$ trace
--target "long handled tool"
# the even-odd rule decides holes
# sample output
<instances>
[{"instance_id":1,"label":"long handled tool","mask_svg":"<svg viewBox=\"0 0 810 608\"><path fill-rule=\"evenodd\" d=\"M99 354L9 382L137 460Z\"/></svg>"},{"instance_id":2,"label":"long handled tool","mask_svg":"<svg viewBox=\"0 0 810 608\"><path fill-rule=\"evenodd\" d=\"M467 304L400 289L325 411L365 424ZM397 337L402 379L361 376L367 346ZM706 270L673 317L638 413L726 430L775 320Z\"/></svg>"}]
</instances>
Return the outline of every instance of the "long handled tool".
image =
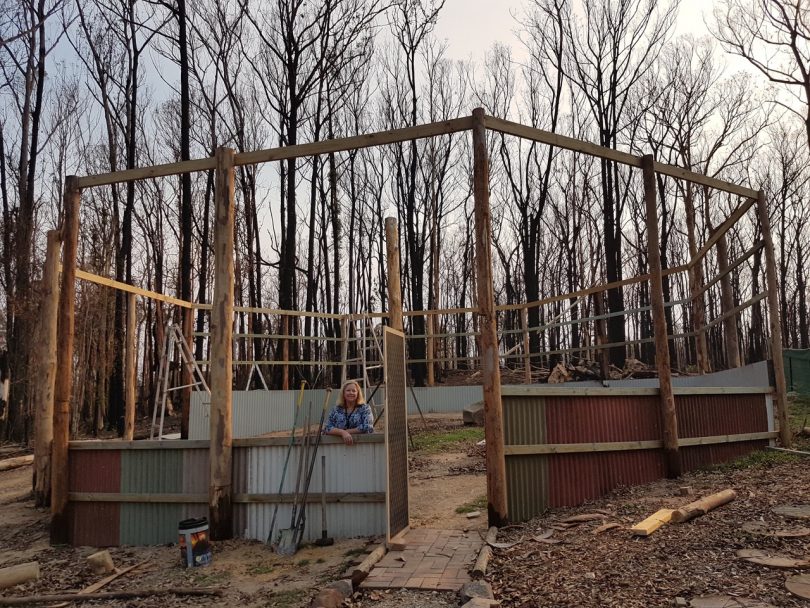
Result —
<instances>
[{"instance_id":1,"label":"long handled tool","mask_svg":"<svg viewBox=\"0 0 810 608\"><path fill-rule=\"evenodd\" d=\"M293 426L291 431L290 438L278 490L278 496L282 492L290 456L294 442L295 434L295 430L297 423L306 384L306 380L302 380L300 389L296 404L294 416ZM274 509L267 541L268 544L272 544L276 519L279 507L279 503L277 502Z\"/></svg>"},{"instance_id":2,"label":"long handled tool","mask_svg":"<svg viewBox=\"0 0 810 608\"><path fill-rule=\"evenodd\" d=\"M305 479L303 492L302 507L299 516L299 520L296 526L297 533L296 548L301 541L304 531L306 519L306 515L305 510L307 502L309 488L313 472L319 446L321 441L323 425L331 394L332 389L328 387L324 400L318 428L315 446L309 462L309 468Z\"/></svg>"},{"instance_id":3,"label":"long handled tool","mask_svg":"<svg viewBox=\"0 0 810 608\"><path fill-rule=\"evenodd\" d=\"M326 459L325 455L321 455L321 503L322 533L320 538L315 540L314 544L318 546L330 546L334 544L334 539L327 536L326 503L325 485L326 469Z\"/></svg>"},{"instance_id":4,"label":"long handled tool","mask_svg":"<svg viewBox=\"0 0 810 608\"><path fill-rule=\"evenodd\" d=\"M301 443L299 450L298 468L291 512L291 520L290 527L285 529L281 529L279 540L276 550L280 555L293 555L297 549L296 536L296 522L298 518L298 512L302 475L306 475L306 468L305 463L307 460L310 435L310 411L306 414Z\"/></svg>"}]
</instances>

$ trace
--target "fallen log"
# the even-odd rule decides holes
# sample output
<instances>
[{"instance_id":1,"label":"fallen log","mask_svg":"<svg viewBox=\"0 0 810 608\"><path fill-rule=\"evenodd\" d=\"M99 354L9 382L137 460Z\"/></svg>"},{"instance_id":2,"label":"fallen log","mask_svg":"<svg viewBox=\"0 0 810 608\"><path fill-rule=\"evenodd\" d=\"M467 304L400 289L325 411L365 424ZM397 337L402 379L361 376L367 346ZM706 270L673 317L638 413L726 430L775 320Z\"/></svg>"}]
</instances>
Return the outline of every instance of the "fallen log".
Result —
<instances>
[{"instance_id":1,"label":"fallen log","mask_svg":"<svg viewBox=\"0 0 810 608\"><path fill-rule=\"evenodd\" d=\"M475 578L485 577L489 562L492 557L493 553L490 543L494 543L497 538L498 528L494 526L490 527L486 536L484 544L480 551L471 573L471 574Z\"/></svg>"},{"instance_id":2,"label":"fallen log","mask_svg":"<svg viewBox=\"0 0 810 608\"><path fill-rule=\"evenodd\" d=\"M9 567L0 568L0 589L11 587L23 583L39 579L40 575L40 568L38 562L29 562Z\"/></svg>"},{"instance_id":3,"label":"fallen log","mask_svg":"<svg viewBox=\"0 0 810 608\"><path fill-rule=\"evenodd\" d=\"M160 589L148 589L132 591L103 592L86 594L76 593L68 593L45 595L27 596L0 598L0 606L19 606L63 601L76 602L104 599L131 599L145 597L151 597L171 595L192 596L222 596L224 591L220 588L162 588Z\"/></svg>"},{"instance_id":4,"label":"fallen log","mask_svg":"<svg viewBox=\"0 0 810 608\"><path fill-rule=\"evenodd\" d=\"M382 543L370 554L352 571L351 576L352 583L355 588L364 580L368 577L369 573L376 563L380 561L385 555L387 551L385 543Z\"/></svg>"},{"instance_id":5,"label":"fallen log","mask_svg":"<svg viewBox=\"0 0 810 608\"><path fill-rule=\"evenodd\" d=\"M729 489L711 495L694 502L688 504L674 511L672 515L672 521L675 523L682 523L706 514L706 513L735 499L737 495L734 490Z\"/></svg>"},{"instance_id":6,"label":"fallen log","mask_svg":"<svg viewBox=\"0 0 810 608\"><path fill-rule=\"evenodd\" d=\"M32 464L34 459L34 454L0 460L0 472L11 470Z\"/></svg>"}]
</instances>

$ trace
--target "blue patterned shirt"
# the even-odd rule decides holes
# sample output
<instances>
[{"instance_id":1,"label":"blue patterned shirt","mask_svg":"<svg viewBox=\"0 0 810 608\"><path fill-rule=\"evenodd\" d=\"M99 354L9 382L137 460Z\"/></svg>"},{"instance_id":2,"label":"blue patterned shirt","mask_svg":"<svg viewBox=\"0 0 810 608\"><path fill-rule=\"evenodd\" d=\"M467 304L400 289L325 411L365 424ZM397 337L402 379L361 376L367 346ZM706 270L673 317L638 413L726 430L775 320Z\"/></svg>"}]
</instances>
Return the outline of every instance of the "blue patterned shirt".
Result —
<instances>
[{"instance_id":1,"label":"blue patterned shirt","mask_svg":"<svg viewBox=\"0 0 810 608\"><path fill-rule=\"evenodd\" d=\"M373 433L374 418L371 408L368 404L363 404L356 407L352 413L348 415L344 406L340 405L335 405L330 411L324 432L328 432L336 428L345 430L354 429L358 429L360 433Z\"/></svg>"}]
</instances>

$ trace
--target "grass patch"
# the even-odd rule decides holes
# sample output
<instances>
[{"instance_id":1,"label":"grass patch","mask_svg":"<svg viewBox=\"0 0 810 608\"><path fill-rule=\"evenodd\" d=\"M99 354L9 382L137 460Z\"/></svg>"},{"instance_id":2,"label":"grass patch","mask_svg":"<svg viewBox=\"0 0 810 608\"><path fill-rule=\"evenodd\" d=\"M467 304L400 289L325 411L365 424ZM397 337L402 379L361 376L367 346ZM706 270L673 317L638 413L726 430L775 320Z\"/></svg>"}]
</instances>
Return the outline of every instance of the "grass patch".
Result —
<instances>
[{"instance_id":1,"label":"grass patch","mask_svg":"<svg viewBox=\"0 0 810 608\"><path fill-rule=\"evenodd\" d=\"M251 566L247 569L247 573L250 575L256 576L269 574L274 570L271 564L258 563Z\"/></svg>"},{"instance_id":2,"label":"grass patch","mask_svg":"<svg viewBox=\"0 0 810 608\"><path fill-rule=\"evenodd\" d=\"M484 438L484 429L479 427L468 427L445 431L433 431L417 434L413 436L413 451L434 452L439 452L453 446L476 443Z\"/></svg>"},{"instance_id":3,"label":"grass patch","mask_svg":"<svg viewBox=\"0 0 810 608\"><path fill-rule=\"evenodd\" d=\"M348 557L352 557L360 555L366 552L365 548L363 547L359 547L347 550L344 554L344 556Z\"/></svg>"},{"instance_id":4,"label":"grass patch","mask_svg":"<svg viewBox=\"0 0 810 608\"><path fill-rule=\"evenodd\" d=\"M759 467L767 468L778 465L798 461L802 456L788 453L769 450L757 450L748 455L727 463L724 463L712 468L712 470L721 471L733 471Z\"/></svg>"},{"instance_id":5,"label":"grass patch","mask_svg":"<svg viewBox=\"0 0 810 608\"><path fill-rule=\"evenodd\" d=\"M310 561L309 559L302 559L297 562L297 566L302 567L309 565Z\"/></svg>"},{"instance_id":6,"label":"grass patch","mask_svg":"<svg viewBox=\"0 0 810 608\"><path fill-rule=\"evenodd\" d=\"M292 608L296 606L300 606L302 602L309 593L307 589L297 589L295 590L286 590L273 593L269 601L266 605L271 607L280 608Z\"/></svg>"},{"instance_id":7,"label":"grass patch","mask_svg":"<svg viewBox=\"0 0 810 608\"><path fill-rule=\"evenodd\" d=\"M482 495L473 501L460 506L455 509L456 513L463 514L470 513L474 511L487 511L487 495Z\"/></svg>"}]
</instances>

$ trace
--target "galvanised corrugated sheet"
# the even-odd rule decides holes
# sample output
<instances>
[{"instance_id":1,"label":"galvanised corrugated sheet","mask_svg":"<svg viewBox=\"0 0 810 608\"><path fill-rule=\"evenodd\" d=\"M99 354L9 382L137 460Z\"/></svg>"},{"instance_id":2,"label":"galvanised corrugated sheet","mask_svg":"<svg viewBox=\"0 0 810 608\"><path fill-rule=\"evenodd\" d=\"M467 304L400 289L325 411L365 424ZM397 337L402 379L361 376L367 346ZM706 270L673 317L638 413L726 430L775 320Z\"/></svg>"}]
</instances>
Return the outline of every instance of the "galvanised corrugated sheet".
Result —
<instances>
[{"instance_id":1,"label":"galvanised corrugated sheet","mask_svg":"<svg viewBox=\"0 0 810 608\"><path fill-rule=\"evenodd\" d=\"M175 449L158 449L154 450L137 449L124 451L121 460L121 493L143 494L181 493L183 488L183 450ZM121 545L154 545L177 541L177 524L183 519L184 509L182 504L148 503L123 503L121 507L120 540Z\"/></svg>"},{"instance_id":2,"label":"galvanised corrugated sheet","mask_svg":"<svg viewBox=\"0 0 810 608\"><path fill-rule=\"evenodd\" d=\"M482 387L478 385L471 386L427 387L413 387L413 394L409 388L407 397L409 414L414 415L418 414L417 401L423 413L460 413L467 406L483 399Z\"/></svg>"},{"instance_id":3,"label":"galvanised corrugated sheet","mask_svg":"<svg viewBox=\"0 0 810 608\"><path fill-rule=\"evenodd\" d=\"M706 468L736 459L747 455L754 451L763 450L768 444L767 440L752 441L699 446L680 447L684 471L689 471Z\"/></svg>"},{"instance_id":4,"label":"galvanised corrugated sheet","mask_svg":"<svg viewBox=\"0 0 810 608\"><path fill-rule=\"evenodd\" d=\"M524 521L545 510L548 505L548 456L544 455L524 455L506 457L507 493L508 511L512 520ZM545 399L541 397L503 397L503 422L505 445L533 445L546 443L546 416Z\"/></svg>"},{"instance_id":5,"label":"galvanised corrugated sheet","mask_svg":"<svg viewBox=\"0 0 810 608\"><path fill-rule=\"evenodd\" d=\"M69 492L88 492L115 493L120 491L120 482L121 452L117 450L71 450L69 454ZM70 502L69 507L69 533L72 544L76 546L114 546L119 544L120 516L120 504L114 503Z\"/></svg>"},{"instance_id":6,"label":"galvanised corrugated sheet","mask_svg":"<svg viewBox=\"0 0 810 608\"><path fill-rule=\"evenodd\" d=\"M209 475L210 467L208 457L208 449L182 449L183 466L182 493L187 494L198 494L207 495L209 490ZM183 508L182 519L208 517L208 504L185 504Z\"/></svg>"},{"instance_id":7,"label":"galvanised corrugated sheet","mask_svg":"<svg viewBox=\"0 0 810 608\"><path fill-rule=\"evenodd\" d=\"M321 489L321 454L326 455L326 493L352 493L385 492L385 443L375 443L360 443L350 446L339 444L322 444L319 449L310 485L310 494L319 496ZM278 494L287 446L265 446L236 449L241 453L235 460L238 467L247 467L235 474L235 484L252 494ZM327 503L327 523L330 535L339 538L383 534L385 530L385 502L375 503ZM236 505L237 514L235 525L240 536L265 541L268 535L275 504ZM282 491L283 495L295 492L298 464L301 457L300 446L295 446L291 455ZM311 540L320 537L321 529L320 505L310 504L307 509L307 522L304 539ZM291 504L282 504L277 511L276 530L289 527L291 520Z\"/></svg>"},{"instance_id":8,"label":"galvanised corrugated sheet","mask_svg":"<svg viewBox=\"0 0 810 608\"><path fill-rule=\"evenodd\" d=\"M734 395L692 395L675 397L679 436L683 438L696 437L706 437L723 435L762 432L768 432L768 419L765 394L736 394Z\"/></svg>"},{"instance_id":9,"label":"galvanised corrugated sheet","mask_svg":"<svg viewBox=\"0 0 810 608\"><path fill-rule=\"evenodd\" d=\"M260 436L269 433L292 429L296 414L296 405L299 391L275 391L255 390L253 391L233 391L233 438L240 438ZM210 432L210 394L198 391L192 393L190 418L189 439L208 439ZM309 412L313 425L318 422L326 394L326 389L305 390L296 425L299 429ZM328 406L334 404L338 391L333 391Z\"/></svg>"}]
</instances>

